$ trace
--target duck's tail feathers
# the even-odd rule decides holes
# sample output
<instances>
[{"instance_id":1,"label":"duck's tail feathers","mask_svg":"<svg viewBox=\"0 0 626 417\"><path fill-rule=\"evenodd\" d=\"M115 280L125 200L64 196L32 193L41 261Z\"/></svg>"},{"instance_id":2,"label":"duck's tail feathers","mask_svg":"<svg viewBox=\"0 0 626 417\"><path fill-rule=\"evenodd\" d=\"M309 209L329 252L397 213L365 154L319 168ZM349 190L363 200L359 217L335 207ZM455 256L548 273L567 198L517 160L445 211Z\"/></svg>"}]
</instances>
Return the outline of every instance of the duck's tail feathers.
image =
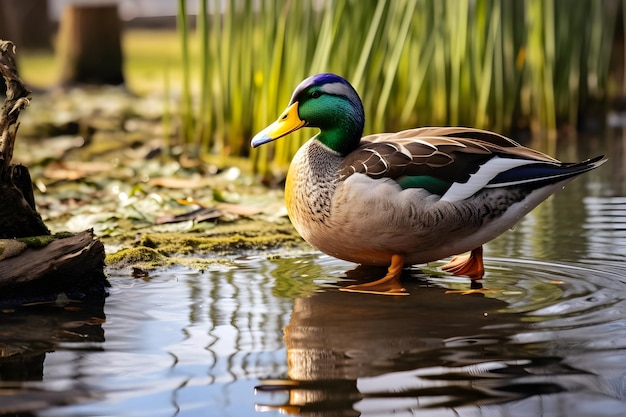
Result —
<instances>
[{"instance_id":1,"label":"duck's tail feathers","mask_svg":"<svg viewBox=\"0 0 626 417\"><path fill-rule=\"evenodd\" d=\"M569 179L596 168L606 162L604 155L602 155L585 161L577 163L560 163L562 164L540 162L535 164L530 164L517 167L511 169L503 172L494 177L484 188L508 187L522 185L527 185L540 186L546 184L552 184Z\"/></svg>"}]
</instances>

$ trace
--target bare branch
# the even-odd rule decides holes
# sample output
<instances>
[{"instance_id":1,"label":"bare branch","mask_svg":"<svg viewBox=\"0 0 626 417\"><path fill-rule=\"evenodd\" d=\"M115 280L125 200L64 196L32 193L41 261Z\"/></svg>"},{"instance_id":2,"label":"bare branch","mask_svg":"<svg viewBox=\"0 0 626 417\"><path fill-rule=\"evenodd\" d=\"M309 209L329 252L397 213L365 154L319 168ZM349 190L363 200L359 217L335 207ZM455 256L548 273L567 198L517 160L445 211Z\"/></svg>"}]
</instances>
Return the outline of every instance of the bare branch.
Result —
<instances>
[{"instance_id":1,"label":"bare branch","mask_svg":"<svg viewBox=\"0 0 626 417\"><path fill-rule=\"evenodd\" d=\"M16 49L14 44L9 41L0 40L0 72L5 81L7 89L4 104L0 112L0 174L4 179L7 176L12 158L18 124L17 121L20 113L29 103L28 97L31 92L26 87L18 75L15 58Z\"/></svg>"}]
</instances>

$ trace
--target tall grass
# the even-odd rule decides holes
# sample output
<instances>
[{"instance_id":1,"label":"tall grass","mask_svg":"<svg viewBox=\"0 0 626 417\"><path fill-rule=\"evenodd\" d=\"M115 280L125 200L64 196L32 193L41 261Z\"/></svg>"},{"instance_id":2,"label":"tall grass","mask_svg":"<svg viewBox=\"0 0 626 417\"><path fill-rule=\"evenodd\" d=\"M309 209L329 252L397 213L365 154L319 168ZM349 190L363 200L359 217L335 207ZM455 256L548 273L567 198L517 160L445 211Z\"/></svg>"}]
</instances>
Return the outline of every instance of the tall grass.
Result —
<instances>
[{"instance_id":1,"label":"tall grass","mask_svg":"<svg viewBox=\"0 0 626 417\"><path fill-rule=\"evenodd\" d=\"M576 126L580 108L589 97L604 99L609 92L609 63L620 0L476 0L472 1L444 0L239 0L215 1L201 0L196 33L199 39L201 62L189 62L188 26L184 0L179 0L179 24L183 65L200 67L200 88L193 102L189 88L192 71L186 70L180 111L183 139L189 144L202 145L203 151L221 155L249 155L249 138L277 117L286 105L293 89L303 78L317 72L335 72L349 79L362 96L367 115L366 133L395 130L422 125L467 125L506 132L513 128L530 127L534 134L553 139L559 125ZM285 165L310 132L299 132L291 138L254 151L252 155L257 171L270 170L269 160Z\"/></svg>"}]
</instances>

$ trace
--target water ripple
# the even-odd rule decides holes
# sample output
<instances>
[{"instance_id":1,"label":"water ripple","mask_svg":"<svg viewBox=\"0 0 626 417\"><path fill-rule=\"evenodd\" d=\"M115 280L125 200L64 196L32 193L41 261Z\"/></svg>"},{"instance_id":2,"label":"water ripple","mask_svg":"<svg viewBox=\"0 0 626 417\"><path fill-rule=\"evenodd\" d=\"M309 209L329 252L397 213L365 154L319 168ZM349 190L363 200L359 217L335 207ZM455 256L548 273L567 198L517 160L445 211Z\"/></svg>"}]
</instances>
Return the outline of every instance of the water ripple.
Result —
<instances>
[{"instance_id":1,"label":"water ripple","mask_svg":"<svg viewBox=\"0 0 626 417\"><path fill-rule=\"evenodd\" d=\"M626 197L587 197L583 199L588 214L583 227L586 232L586 237L588 241L588 253L590 257L596 260L626 260Z\"/></svg>"},{"instance_id":2,"label":"water ripple","mask_svg":"<svg viewBox=\"0 0 626 417\"><path fill-rule=\"evenodd\" d=\"M585 416L591 404L602 408L595 413L599 416L616 416L625 414L626 380L626 287L622 269L618 264L604 262L591 266L587 263L563 263L487 257L487 275L481 288L470 289L467 280L441 275L429 268L411 270L404 281L411 295L400 300L369 298L366 305L361 304L362 299L331 291L297 300L289 323L285 330L291 382L269 381L259 387L261 393L281 388L289 392L288 406L280 402L262 409L283 410L307 410L307 404L315 404L316 409L329 408L340 391L343 398L355 398L353 409L364 415L445 415L453 409L452 415L508 415L516 406L525 411L523 415L548 415L539 410L568 410L567 416ZM331 382L354 379L355 386Z\"/></svg>"},{"instance_id":3,"label":"water ripple","mask_svg":"<svg viewBox=\"0 0 626 417\"><path fill-rule=\"evenodd\" d=\"M90 393L88 404L47 409L41 416L118 415L140 408L150 415L173 415L227 408L231 415L249 415L254 409L272 414L326 411L330 415L383 415L388 414L429 415L501 416L522 409L526 415L541 415L540 410L568 410L568 416L583 417L587 406L603 407L597 416L612 416L626 411L626 278L618 261L562 263L493 257L486 258L487 274L480 288L466 279L442 274L435 265L407 270L403 279L411 294L407 297L378 297L337 291L348 277L371 278L376 272L363 269L350 270L353 265L314 252L293 257L241 257L230 266L199 272L173 270L158 272L145 281L112 276L112 294L107 303L104 336L81 344L75 336L46 346L46 380L33 386L50 390Z\"/></svg>"}]
</instances>

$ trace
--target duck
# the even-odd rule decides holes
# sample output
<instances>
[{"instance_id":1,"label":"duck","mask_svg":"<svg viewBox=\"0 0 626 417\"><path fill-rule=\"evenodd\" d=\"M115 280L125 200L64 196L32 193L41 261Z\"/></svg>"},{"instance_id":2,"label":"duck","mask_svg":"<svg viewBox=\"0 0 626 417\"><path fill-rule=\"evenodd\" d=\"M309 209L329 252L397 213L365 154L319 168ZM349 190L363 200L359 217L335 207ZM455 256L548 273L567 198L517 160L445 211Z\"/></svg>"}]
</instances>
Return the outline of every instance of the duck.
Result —
<instances>
[{"instance_id":1,"label":"duck","mask_svg":"<svg viewBox=\"0 0 626 417\"><path fill-rule=\"evenodd\" d=\"M574 178L599 166L607 160L602 156L575 163L565 163L495 132L467 127L422 127L391 133L380 133L363 136L365 117L364 107L357 91L345 78L332 73L321 73L306 78L295 89L287 107L276 121L252 137L251 146L255 148L286 136L304 127L318 128L318 133L301 146L290 163L285 183L285 202L289 218L298 233L313 247L330 256L363 265L384 266L388 270L383 277L369 282L342 287L343 291L389 295L409 295L400 280L404 267L452 258L442 269L451 274L477 280L484 277L483 245L510 229L526 214Z\"/></svg>"}]
</instances>

